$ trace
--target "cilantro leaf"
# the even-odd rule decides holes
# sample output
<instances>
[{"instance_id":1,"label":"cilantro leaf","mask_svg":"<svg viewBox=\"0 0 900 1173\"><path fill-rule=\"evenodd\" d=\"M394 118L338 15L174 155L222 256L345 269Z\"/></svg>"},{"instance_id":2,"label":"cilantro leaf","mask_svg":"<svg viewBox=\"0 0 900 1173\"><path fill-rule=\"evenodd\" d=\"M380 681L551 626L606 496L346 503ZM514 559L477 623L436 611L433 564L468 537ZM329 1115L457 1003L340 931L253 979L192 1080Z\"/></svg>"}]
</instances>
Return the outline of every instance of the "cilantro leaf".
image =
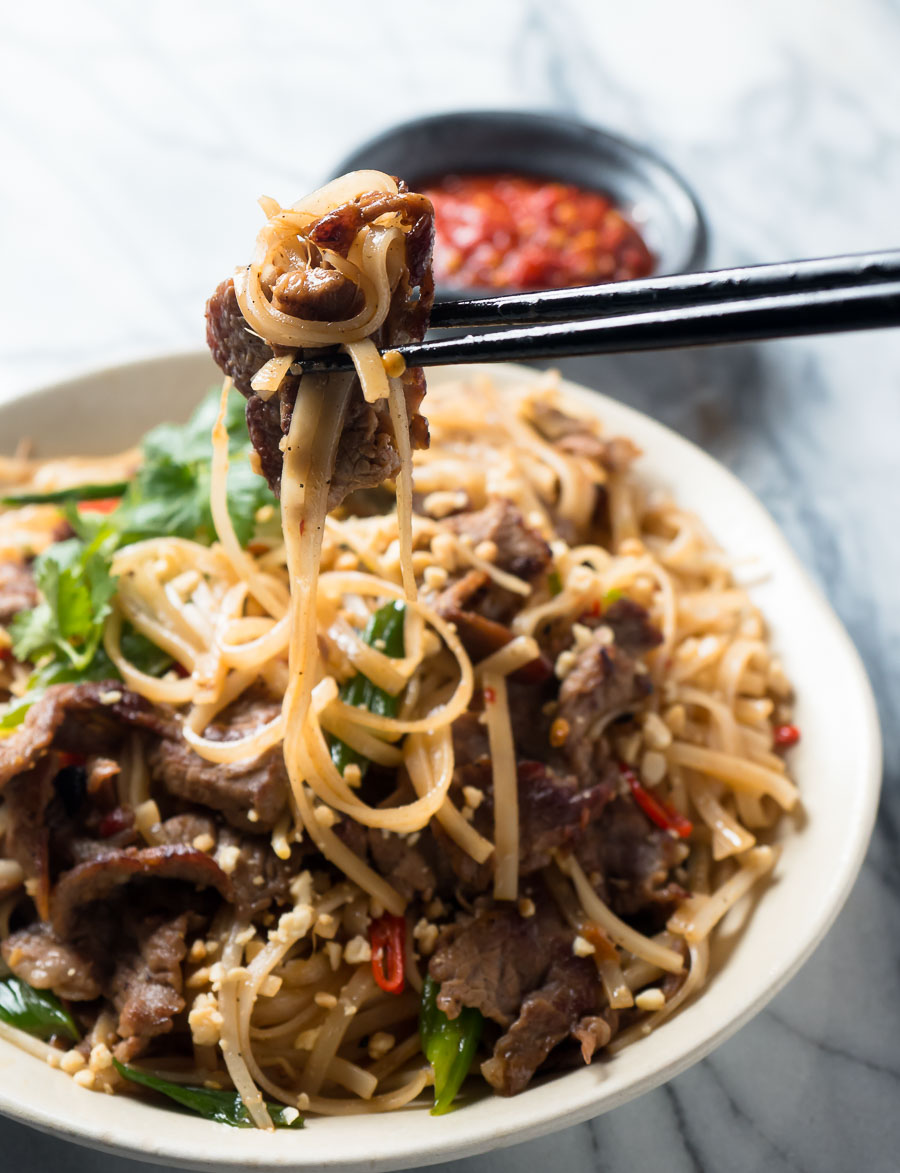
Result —
<instances>
[{"instance_id":1,"label":"cilantro leaf","mask_svg":"<svg viewBox=\"0 0 900 1173\"><path fill-rule=\"evenodd\" d=\"M16 659L37 664L24 696L9 703L0 714L0 734L20 724L31 706L51 684L82 680L118 679L119 674L101 647L102 630L117 586L110 569L115 550L134 541L160 536L175 536L210 544L216 535L209 503L212 455L212 430L219 410L219 391L209 392L185 425L163 424L149 432L142 443L142 462L118 507L109 513L78 512L74 490L57 496L75 536L52 545L35 560L33 571L42 598L35 608L19 613L8 627ZM278 503L262 477L253 472L243 399L235 390L227 400L225 419L229 447L228 504L237 539L245 546L260 529L256 515L267 505L276 520ZM162 675L172 664L170 657L126 624L122 636L123 651L129 660L149 675ZM96 496L87 485L85 497Z\"/></svg>"},{"instance_id":2,"label":"cilantro leaf","mask_svg":"<svg viewBox=\"0 0 900 1173\"><path fill-rule=\"evenodd\" d=\"M99 645L91 662L82 669L76 668L69 659L57 658L45 661L29 676L25 694L7 703L0 714L0 735L10 731L22 723L32 705L42 697L48 687L56 684L114 680L121 679L119 671L107 655L103 647ZM120 643L124 655L138 670L155 677L161 677L172 665L173 659L127 622L123 626Z\"/></svg>"},{"instance_id":3,"label":"cilantro leaf","mask_svg":"<svg viewBox=\"0 0 900 1173\"><path fill-rule=\"evenodd\" d=\"M111 609L110 602L115 591L115 581L109 573L110 558L116 538L101 530L89 544L76 537L52 545L34 561L34 577L43 597L37 606L16 616L10 625L13 653L19 661L37 660L47 655L64 656L78 670L84 670L93 658L99 645L103 623Z\"/></svg>"},{"instance_id":4,"label":"cilantro leaf","mask_svg":"<svg viewBox=\"0 0 900 1173\"><path fill-rule=\"evenodd\" d=\"M183 537L209 544L216 538L209 502L212 454L211 432L218 412L219 391L211 391L184 425L162 424L148 433L142 444L143 462L119 509L110 518L121 534L121 543L162 535ZM225 422L229 440L228 506L237 537L243 546L250 541L256 529L256 515L263 506L270 505L277 508L277 502L263 478L253 471L250 461L252 448L246 428L243 398L234 391L227 402Z\"/></svg>"}]
</instances>

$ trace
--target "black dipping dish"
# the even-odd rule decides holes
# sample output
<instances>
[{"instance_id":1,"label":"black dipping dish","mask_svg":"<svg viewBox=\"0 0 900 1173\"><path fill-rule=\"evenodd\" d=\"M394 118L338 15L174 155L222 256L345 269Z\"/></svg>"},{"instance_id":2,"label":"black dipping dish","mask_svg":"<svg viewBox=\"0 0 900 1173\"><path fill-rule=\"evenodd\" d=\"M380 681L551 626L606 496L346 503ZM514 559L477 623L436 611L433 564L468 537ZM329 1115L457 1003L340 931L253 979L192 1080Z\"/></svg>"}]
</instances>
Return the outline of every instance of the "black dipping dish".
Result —
<instances>
[{"instance_id":1,"label":"black dipping dish","mask_svg":"<svg viewBox=\"0 0 900 1173\"><path fill-rule=\"evenodd\" d=\"M333 176L360 169L375 169L404 178L411 187L443 175L488 172L512 172L570 183L608 194L638 230L655 258L655 276L701 269L707 251L707 230L697 197L677 172L648 148L591 125L555 115L519 112L472 111L428 116L398 125L365 142L340 161ZM499 292L454 288L438 289L438 296L458 300Z\"/></svg>"}]
</instances>

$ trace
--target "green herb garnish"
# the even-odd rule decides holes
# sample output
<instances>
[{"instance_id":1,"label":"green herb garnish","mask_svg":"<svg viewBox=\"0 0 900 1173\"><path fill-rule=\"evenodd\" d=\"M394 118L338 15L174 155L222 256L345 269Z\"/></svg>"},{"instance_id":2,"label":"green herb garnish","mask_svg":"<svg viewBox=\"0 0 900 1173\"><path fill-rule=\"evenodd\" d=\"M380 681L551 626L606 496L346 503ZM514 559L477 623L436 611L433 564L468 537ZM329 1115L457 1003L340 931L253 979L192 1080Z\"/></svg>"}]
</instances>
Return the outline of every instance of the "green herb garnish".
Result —
<instances>
[{"instance_id":1,"label":"green herb garnish","mask_svg":"<svg viewBox=\"0 0 900 1173\"><path fill-rule=\"evenodd\" d=\"M142 444L142 461L135 478L110 520L120 535L120 545L155 536L177 536L209 544L216 538L209 502L212 455L211 433L219 408L219 391L210 391L185 425L162 424L147 434ZM242 546L250 541L257 527L256 515L261 507L271 504L276 511L279 504L263 478L253 471L250 461L252 448L246 427L243 398L236 390L228 398L225 420L229 441L228 506L235 532Z\"/></svg>"},{"instance_id":2,"label":"green herb garnish","mask_svg":"<svg viewBox=\"0 0 900 1173\"><path fill-rule=\"evenodd\" d=\"M404 627L405 605L398 600L382 607L371 616L362 636L364 643L377 648L392 658L401 658L404 654ZM342 686L340 691L341 699L347 704L362 708L381 716L395 717L399 707L399 697L392 695L374 684L360 672ZM369 760L336 738L332 738L330 744L332 761L342 775L348 765L357 764L364 776Z\"/></svg>"},{"instance_id":3,"label":"green herb garnish","mask_svg":"<svg viewBox=\"0 0 900 1173\"><path fill-rule=\"evenodd\" d=\"M12 507L40 504L63 504L71 502L106 500L120 498L130 486L128 481L95 483L42 492L35 492L9 495L0 497L0 504Z\"/></svg>"},{"instance_id":4,"label":"green herb garnish","mask_svg":"<svg viewBox=\"0 0 900 1173\"><path fill-rule=\"evenodd\" d=\"M239 1094L233 1091L209 1089L204 1087L177 1084L123 1064L114 1059L113 1064L120 1075L133 1082L166 1096L183 1107L211 1121L239 1128L252 1128L254 1124ZM304 1119L293 1109L280 1104L267 1102L266 1106L275 1128L301 1129L304 1125Z\"/></svg>"},{"instance_id":5,"label":"green herb garnish","mask_svg":"<svg viewBox=\"0 0 900 1173\"><path fill-rule=\"evenodd\" d=\"M33 571L36 583L43 597L36 607L15 616L9 628L14 656L21 661L37 661L48 656L67 663L79 673L88 667L99 646L104 621L111 611L111 600L117 586L110 573L110 560L116 545L116 538L104 527L89 543L75 537L52 545L35 560Z\"/></svg>"},{"instance_id":6,"label":"green herb garnish","mask_svg":"<svg viewBox=\"0 0 900 1173\"><path fill-rule=\"evenodd\" d=\"M36 989L12 974L0 979L0 1020L12 1026L45 1040L55 1036L63 1036L77 1042L80 1036L74 1021L56 996L48 991Z\"/></svg>"},{"instance_id":7,"label":"green herb garnish","mask_svg":"<svg viewBox=\"0 0 900 1173\"><path fill-rule=\"evenodd\" d=\"M436 1005L440 986L430 976L425 978L420 1005L419 1028L423 1053L434 1069L434 1104L430 1114L439 1115L449 1111L457 1094L471 1067L482 1033L484 1022L482 1014L474 1008L463 1007L456 1018L451 1019Z\"/></svg>"}]
</instances>

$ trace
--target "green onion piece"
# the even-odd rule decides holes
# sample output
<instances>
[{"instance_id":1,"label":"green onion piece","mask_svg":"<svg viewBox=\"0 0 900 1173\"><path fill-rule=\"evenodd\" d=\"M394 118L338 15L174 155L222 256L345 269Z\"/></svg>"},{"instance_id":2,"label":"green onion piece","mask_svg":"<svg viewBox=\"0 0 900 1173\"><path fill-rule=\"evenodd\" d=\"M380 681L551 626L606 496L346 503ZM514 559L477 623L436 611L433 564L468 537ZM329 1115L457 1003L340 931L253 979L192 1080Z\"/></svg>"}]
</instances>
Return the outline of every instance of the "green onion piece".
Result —
<instances>
[{"instance_id":1,"label":"green onion piece","mask_svg":"<svg viewBox=\"0 0 900 1173\"><path fill-rule=\"evenodd\" d=\"M551 596L555 596L562 592L563 586L561 575L558 570L554 569L549 572L548 577L548 588Z\"/></svg>"},{"instance_id":2,"label":"green onion piece","mask_svg":"<svg viewBox=\"0 0 900 1173\"><path fill-rule=\"evenodd\" d=\"M375 612L369 620L362 636L364 642L370 646L376 646L391 658L402 658L404 654L404 628L405 604L399 600L385 605ZM388 693L374 684L360 672L342 686L340 692L341 699L347 704L362 708L381 716L395 717L399 707L399 698ZM369 760L335 737L330 741L331 758L341 775L349 764L357 764L364 776Z\"/></svg>"},{"instance_id":3,"label":"green onion piece","mask_svg":"<svg viewBox=\"0 0 900 1173\"><path fill-rule=\"evenodd\" d=\"M74 1021L56 996L48 991L36 989L12 974L0 980L0 1020L27 1033L46 1040L54 1036L64 1036L77 1042L80 1036Z\"/></svg>"},{"instance_id":4,"label":"green onion piece","mask_svg":"<svg viewBox=\"0 0 900 1173\"><path fill-rule=\"evenodd\" d=\"M113 1058L113 1064L120 1075L129 1080L161 1094L208 1120L240 1128L255 1127L253 1122L237 1092L174 1083L121 1063ZM304 1119L295 1110L284 1105L267 1102L266 1106L275 1128L301 1129L304 1125Z\"/></svg>"},{"instance_id":5,"label":"green onion piece","mask_svg":"<svg viewBox=\"0 0 900 1173\"><path fill-rule=\"evenodd\" d=\"M439 1116L449 1111L457 1094L471 1067L482 1033L484 1022L482 1014L477 1009L465 1007L455 1019L450 1019L436 1006L440 985L428 976L424 984L420 1006L419 1029L423 1052L434 1069L434 1104L430 1114Z\"/></svg>"},{"instance_id":6,"label":"green onion piece","mask_svg":"<svg viewBox=\"0 0 900 1173\"><path fill-rule=\"evenodd\" d=\"M89 484L50 491L7 495L0 498L0 502L5 506L18 506L100 500L121 497L129 487L130 481L119 481L99 484Z\"/></svg>"}]
</instances>

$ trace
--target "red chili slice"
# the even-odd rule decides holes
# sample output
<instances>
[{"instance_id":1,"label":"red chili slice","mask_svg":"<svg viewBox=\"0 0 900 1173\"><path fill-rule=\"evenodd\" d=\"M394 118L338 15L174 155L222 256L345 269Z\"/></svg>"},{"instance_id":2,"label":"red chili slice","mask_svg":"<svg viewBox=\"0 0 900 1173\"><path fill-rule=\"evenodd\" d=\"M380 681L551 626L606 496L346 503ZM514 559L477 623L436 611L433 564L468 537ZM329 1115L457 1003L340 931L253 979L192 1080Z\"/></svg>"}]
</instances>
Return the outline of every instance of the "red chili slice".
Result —
<instances>
[{"instance_id":1,"label":"red chili slice","mask_svg":"<svg viewBox=\"0 0 900 1173\"><path fill-rule=\"evenodd\" d=\"M85 500L78 503L77 510L80 513L94 512L104 514L110 513L117 508L121 500L119 497L109 497L90 500Z\"/></svg>"},{"instance_id":2,"label":"red chili slice","mask_svg":"<svg viewBox=\"0 0 900 1173\"><path fill-rule=\"evenodd\" d=\"M797 744L800 739L800 732L797 726L790 724L784 724L776 727L773 731L773 737L774 745L779 748L789 748Z\"/></svg>"},{"instance_id":3,"label":"red chili slice","mask_svg":"<svg viewBox=\"0 0 900 1173\"><path fill-rule=\"evenodd\" d=\"M131 811L121 807L117 807L105 815L101 821L98 828L99 834L102 838L109 838L129 828L133 823L133 816Z\"/></svg>"},{"instance_id":4,"label":"red chili slice","mask_svg":"<svg viewBox=\"0 0 900 1173\"><path fill-rule=\"evenodd\" d=\"M637 804L652 822L660 828L673 833L682 838L687 838L693 832L693 823L670 804L657 798L641 784L633 770L623 763L619 763L619 768L628 785Z\"/></svg>"},{"instance_id":5,"label":"red chili slice","mask_svg":"<svg viewBox=\"0 0 900 1173\"><path fill-rule=\"evenodd\" d=\"M371 950L371 961L374 978L381 989L392 994L399 994L403 992L405 981L404 969L406 924L405 918L386 913L372 921L369 931Z\"/></svg>"},{"instance_id":6,"label":"red chili slice","mask_svg":"<svg viewBox=\"0 0 900 1173\"><path fill-rule=\"evenodd\" d=\"M87 759L85 754L62 751L59 754L59 764L61 769L73 766L84 766Z\"/></svg>"}]
</instances>

